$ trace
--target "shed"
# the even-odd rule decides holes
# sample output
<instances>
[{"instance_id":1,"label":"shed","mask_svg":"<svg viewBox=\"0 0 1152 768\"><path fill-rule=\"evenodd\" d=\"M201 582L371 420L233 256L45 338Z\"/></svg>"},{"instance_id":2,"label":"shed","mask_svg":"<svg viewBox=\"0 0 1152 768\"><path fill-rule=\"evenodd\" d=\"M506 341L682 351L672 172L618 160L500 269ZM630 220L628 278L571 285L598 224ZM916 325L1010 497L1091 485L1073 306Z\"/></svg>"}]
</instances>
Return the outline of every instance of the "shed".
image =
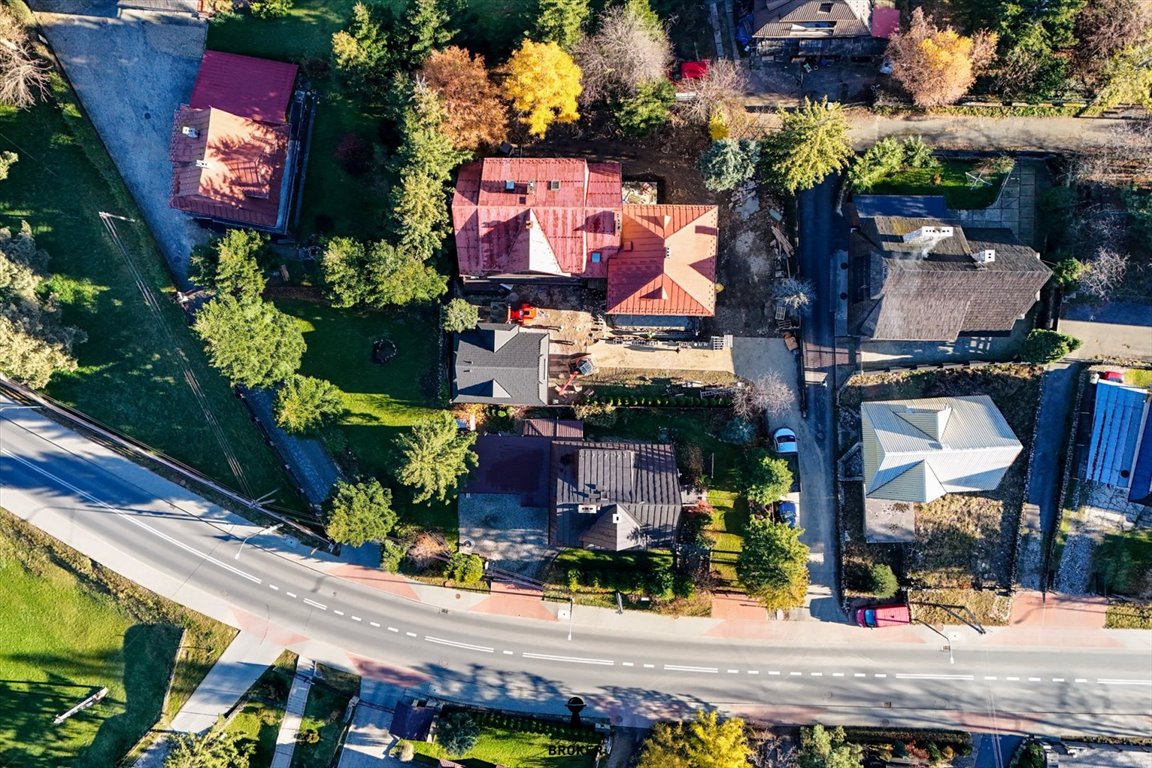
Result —
<instances>
[{"instance_id":1,"label":"shed","mask_svg":"<svg viewBox=\"0 0 1152 768\"><path fill-rule=\"evenodd\" d=\"M1084 477L1090 481L1121 488L1132 488L1133 473L1138 457L1152 450L1142 444L1148 418L1149 392L1142 388L1102 380L1096 383L1093 422ZM1141 483L1147 484L1144 473L1152 475L1152 456L1144 457L1141 468Z\"/></svg>"}]
</instances>

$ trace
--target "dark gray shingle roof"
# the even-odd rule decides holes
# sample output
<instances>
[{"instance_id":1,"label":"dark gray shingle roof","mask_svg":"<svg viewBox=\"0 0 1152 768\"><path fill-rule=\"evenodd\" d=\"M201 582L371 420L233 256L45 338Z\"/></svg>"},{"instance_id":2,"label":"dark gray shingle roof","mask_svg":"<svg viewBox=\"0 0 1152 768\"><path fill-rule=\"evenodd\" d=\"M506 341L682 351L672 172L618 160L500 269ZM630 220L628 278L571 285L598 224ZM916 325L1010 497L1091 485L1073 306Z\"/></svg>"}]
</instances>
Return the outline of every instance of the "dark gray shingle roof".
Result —
<instances>
[{"instance_id":1,"label":"dark gray shingle roof","mask_svg":"<svg viewBox=\"0 0 1152 768\"><path fill-rule=\"evenodd\" d=\"M454 336L454 376L452 384L452 401L521 405L547 405L547 377L549 336L547 331L528 330L514 324L499 324L483 323L476 328Z\"/></svg>"},{"instance_id":2,"label":"dark gray shingle roof","mask_svg":"<svg viewBox=\"0 0 1152 768\"><path fill-rule=\"evenodd\" d=\"M755 37L761 38L798 37L860 37L869 36L870 3L866 0L760 0L756 5L754 20Z\"/></svg>"}]
</instances>

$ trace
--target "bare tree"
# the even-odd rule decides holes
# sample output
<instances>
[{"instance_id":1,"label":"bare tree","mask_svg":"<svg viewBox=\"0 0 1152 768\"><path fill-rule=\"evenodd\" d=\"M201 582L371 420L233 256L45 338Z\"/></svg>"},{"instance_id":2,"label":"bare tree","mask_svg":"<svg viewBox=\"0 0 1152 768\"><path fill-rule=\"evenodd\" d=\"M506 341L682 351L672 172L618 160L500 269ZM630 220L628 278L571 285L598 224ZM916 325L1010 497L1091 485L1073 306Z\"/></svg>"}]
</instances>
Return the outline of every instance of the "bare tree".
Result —
<instances>
[{"instance_id":1,"label":"bare tree","mask_svg":"<svg viewBox=\"0 0 1152 768\"><path fill-rule=\"evenodd\" d=\"M781 375L775 372L771 372L747 383L737 391L732 404L733 411L738 417L749 420L762 414L777 415L787 412L796 399L792 389Z\"/></svg>"},{"instance_id":2,"label":"bare tree","mask_svg":"<svg viewBox=\"0 0 1152 768\"><path fill-rule=\"evenodd\" d=\"M0 5L0 104L23 109L31 107L40 98L46 95L49 78L49 66L33 52L25 27L7 5Z\"/></svg>"},{"instance_id":3,"label":"bare tree","mask_svg":"<svg viewBox=\"0 0 1152 768\"><path fill-rule=\"evenodd\" d=\"M740 64L727 59L718 59L710 64L707 74L694 82L694 98L685 105L683 113L689 120L703 124L707 123L717 111L721 111L732 115L745 112L743 106L749 83L747 74Z\"/></svg>"},{"instance_id":4,"label":"bare tree","mask_svg":"<svg viewBox=\"0 0 1152 768\"><path fill-rule=\"evenodd\" d=\"M1145 41L1152 30L1152 5L1145 0L1095 0L1086 4L1078 16L1076 36L1078 41L1074 58L1079 72L1089 82L1095 81L1100 75L1107 63L1121 51Z\"/></svg>"},{"instance_id":5,"label":"bare tree","mask_svg":"<svg viewBox=\"0 0 1152 768\"><path fill-rule=\"evenodd\" d=\"M1128 268L1128 257L1112 249L1100 247L1087 263L1079 279L1080 289L1085 293L1102 302L1107 300L1115 288L1121 283Z\"/></svg>"},{"instance_id":6,"label":"bare tree","mask_svg":"<svg viewBox=\"0 0 1152 768\"><path fill-rule=\"evenodd\" d=\"M1084 151L1077 156L1073 168L1073 177L1080 182L1093 182L1114 185L1141 184L1152 180L1152 119L1122 121L1110 131L1109 136L1104 144Z\"/></svg>"},{"instance_id":7,"label":"bare tree","mask_svg":"<svg viewBox=\"0 0 1152 768\"><path fill-rule=\"evenodd\" d=\"M583 91L580 100L586 104L614 96L633 96L642 84L663 80L673 59L671 44L664 29L654 27L630 5L610 7L600 14L596 33L577 43L573 50L573 55L582 72Z\"/></svg>"},{"instance_id":8,"label":"bare tree","mask_svg":"<svg viewBox=\"0 0 1152 768\"><path fill-rule=\"evenodd\" d=\"M796 314L807 312L814 297L814 287L810 281L790 277L781 279L772 286L771 291L772 300L777 304L784 307L790 312Z\"/></svg>"},{"instance_id":9,"label":"bare tree","mask_svg":"<svg viewBox=\"0 0 1152 768\"><path fill-rule=\"evenodd\" d=\"M886 55L892 63L892 77L910 93L916 106L929 107L952 104L968 91L978 74L990 64L994 55L997 39L995 35L981 31L970 37L960 35L950 28L938 28L931 16L927 16L918 8L913 12L909 29L895 34L890 39Z\"/></svg>"}]
</instances>

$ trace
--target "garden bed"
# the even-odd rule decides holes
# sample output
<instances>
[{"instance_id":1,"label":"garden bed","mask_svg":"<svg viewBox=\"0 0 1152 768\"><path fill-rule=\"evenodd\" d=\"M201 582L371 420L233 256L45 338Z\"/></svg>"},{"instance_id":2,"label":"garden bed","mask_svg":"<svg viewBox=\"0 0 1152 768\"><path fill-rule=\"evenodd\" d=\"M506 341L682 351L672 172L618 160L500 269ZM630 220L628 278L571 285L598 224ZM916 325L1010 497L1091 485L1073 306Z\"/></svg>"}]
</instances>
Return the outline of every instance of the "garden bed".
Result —
<instances>
[{"instance_id":1,"label":"garden bed","mask_svg":"<svg viewBox=\"0 0 1152 768\"><path fill-rule=\"evenodd\" d=\"M467 765L471 759L512 768L593 768L596 764L595 755L602 738L592 730L572 727L563 723L492 711L465 710L480 730L476 743L464 756L452 756ZM439 744L432 742L412 742L417 755L438 758L450 757ZM461 710L446 709L445 714Z\"/></svg>"},{"instance_id":2,"label":"garden bed","mask_svg":"<svg viewBox=\"0 0 1152 768\"><path fill-rule=\"evenodd\" d=\"M1006 173L983 173L979 174L990 184L974 186L965 173L976 173L981 161L943 160L940 169L928 169L906 168L881 180L871 187L868 194L885 195L943 195L950 209L979 209L987 207L995 201Z\"/></svg>"}]
</instances>

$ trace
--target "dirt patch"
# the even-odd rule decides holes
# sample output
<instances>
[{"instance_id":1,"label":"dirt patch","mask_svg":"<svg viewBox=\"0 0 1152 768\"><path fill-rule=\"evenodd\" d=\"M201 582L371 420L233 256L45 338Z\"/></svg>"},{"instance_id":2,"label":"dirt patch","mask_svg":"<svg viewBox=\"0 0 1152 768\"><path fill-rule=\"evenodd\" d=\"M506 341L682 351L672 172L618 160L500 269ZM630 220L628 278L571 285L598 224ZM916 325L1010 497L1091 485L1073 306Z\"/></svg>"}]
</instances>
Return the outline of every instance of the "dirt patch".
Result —
<instances>
[{"instance_id":1,"label":"dirt patch","mask_svg":"<svg viewBox=\"0 0 1152 768\"><path fill-rule=\"evenodd\" d=\"M1009 594L985 590L963 589L934 589L932 590L909 590L908 595L914 621L931 625L954 625L961 622L951 613L937 606L961 606L967 608L983 626L1001 626L1007 624L1012 615L1012 599Z\"/></svg>"}]
</instances>

